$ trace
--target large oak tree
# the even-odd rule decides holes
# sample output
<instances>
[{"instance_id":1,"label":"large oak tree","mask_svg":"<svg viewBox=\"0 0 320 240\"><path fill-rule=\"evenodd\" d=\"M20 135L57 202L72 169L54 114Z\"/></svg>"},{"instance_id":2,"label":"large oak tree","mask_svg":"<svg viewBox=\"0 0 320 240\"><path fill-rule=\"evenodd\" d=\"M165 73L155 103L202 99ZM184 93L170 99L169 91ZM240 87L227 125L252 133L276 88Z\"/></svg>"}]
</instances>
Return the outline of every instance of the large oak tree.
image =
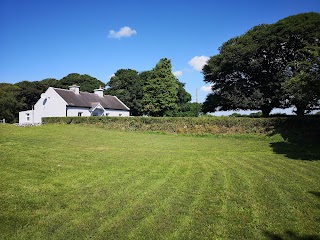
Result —
<instances>
[{"instance_id":1,"label":"large oak tree","mask_svg":"<svg viewBox=\"0 0 320 240\"><path fill-rule=\"evenodd\" d=\"M233 38L222 45L219 50L219 54L211 57L203 69L204 77L204 81L212 84L213 93L208 95L203 107L203 112L213 112L217 110L235 110L239 109L252 110L261 110L264 116L268 116L273 108L279 107L284 108L293 105L297 108L305 108L296 111L305 113L306 108L306 104L300 104L298 97L293 95L294 87L299 87L299 84L289 84L293 81L308 82L309 87L317 80L309 81L319 69L318 66L319 55L310 60L310 54L306 54L306 49L319 47L320 31L320 15L317 13L309 13L288 17L274 24L266 24L257 26L241 36ZM293 67L295 63L307 62L311 63L308 69L309 77L298 77L301 72L301 68ZM315 101L318 97L313 97L310 101Z\"/></svg>"}]
</instances>

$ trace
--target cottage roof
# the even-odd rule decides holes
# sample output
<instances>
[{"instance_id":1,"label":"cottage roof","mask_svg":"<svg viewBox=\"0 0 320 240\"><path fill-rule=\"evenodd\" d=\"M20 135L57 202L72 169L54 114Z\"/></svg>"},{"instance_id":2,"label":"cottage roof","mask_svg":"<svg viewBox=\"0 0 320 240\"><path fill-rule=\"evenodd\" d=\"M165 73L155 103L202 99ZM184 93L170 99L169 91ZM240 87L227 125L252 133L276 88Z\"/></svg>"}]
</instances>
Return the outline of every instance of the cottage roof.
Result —
<instances>
[{"instance_id":1,"label":"cottage roof","mask_svg":"<svg viewBox=\"0 0 320 240\"><path fill-rule=\"evenodd\" d=\"M83 92L79 92L79 95L74 92L70 90L55 88L53 88L67 103L70 106L81 107L85 107L92 108L94 103L100 103L102 107L106 109L124 110L128 110L130 109L117 98L117 97L109 95L105 95L101 97L94 93Z\"/></svg>"}]
</instances>

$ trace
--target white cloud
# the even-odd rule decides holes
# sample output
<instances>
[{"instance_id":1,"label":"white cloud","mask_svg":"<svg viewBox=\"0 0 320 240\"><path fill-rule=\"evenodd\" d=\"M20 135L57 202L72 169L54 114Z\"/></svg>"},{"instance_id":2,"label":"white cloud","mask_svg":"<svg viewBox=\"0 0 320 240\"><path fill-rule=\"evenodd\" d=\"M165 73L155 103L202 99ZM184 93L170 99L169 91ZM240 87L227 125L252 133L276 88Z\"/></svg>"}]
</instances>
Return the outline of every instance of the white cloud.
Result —
<instances>
[{"instance_id":1,"label":"white cloud","mask_svg":"<svg viewBox=\"0 0 320 240\"><path fill-rule=\"evenodd\" d=\"M182 71L177 71L173 72L173 75L177 77L182 76L183 72L182 74Z\"/></svg>"},{"instance_id":2,"label":"white cloud","mask_svg":"<svg viewBox=\"0 0 320 240\"><path fill-rule=\"evenodd\" d=\"M200 89L201 91L209 93L210 92L212 92L212 87L211 89L212 85L209 86L202 86Z\"/></svg>"},{"instance_id":3,"label":"white cloud","mask_svg":"<svg viewBox=\"0 0 320 240\"><path fill-rule=\"evenodd\" d=\"M136 30L129 28L131 27L125 26L123 27L118 31L117 32L113 30L110 30L109 33L108 37L111 38L119 39L123 37L131 37L133 35L137 34Z\"/></svg>"},{"instance_id":4,"label":"white cloud","mask_svg":"<svg viewBox=\"0 0 320 240\"><path fill-rule=\"evenodd\" d=\"M196 56L194 57L187 63L191 66L196 70L198 71L202 71L203 66L206 64L209 59L209 57L205 56Z\"/></svg>"}]
</instances>

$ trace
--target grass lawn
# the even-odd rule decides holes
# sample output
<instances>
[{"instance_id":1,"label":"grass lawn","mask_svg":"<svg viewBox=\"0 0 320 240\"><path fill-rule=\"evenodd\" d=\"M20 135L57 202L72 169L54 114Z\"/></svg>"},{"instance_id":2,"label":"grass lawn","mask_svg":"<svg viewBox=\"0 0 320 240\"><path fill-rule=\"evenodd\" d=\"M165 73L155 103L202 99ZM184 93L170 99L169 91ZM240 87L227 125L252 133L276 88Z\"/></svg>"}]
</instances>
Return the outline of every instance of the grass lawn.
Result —
<instances>
[{"instance_id":1,"label":"grass lawn","mask_svg":"<svg viewBox=\"0 0 320 240\"><path fill-rule=\"evenodd\" d=\"M112 131L100 128L75 125L46 125L39 127L20 128L10 125L0 125L0 239L7 239L320 239L320 150L309 144L292 144L285 141L278 135L272 137L241 135L214 135L202 137L189 135L160 134L136 132Z\"/></svg>"}]
</instances>

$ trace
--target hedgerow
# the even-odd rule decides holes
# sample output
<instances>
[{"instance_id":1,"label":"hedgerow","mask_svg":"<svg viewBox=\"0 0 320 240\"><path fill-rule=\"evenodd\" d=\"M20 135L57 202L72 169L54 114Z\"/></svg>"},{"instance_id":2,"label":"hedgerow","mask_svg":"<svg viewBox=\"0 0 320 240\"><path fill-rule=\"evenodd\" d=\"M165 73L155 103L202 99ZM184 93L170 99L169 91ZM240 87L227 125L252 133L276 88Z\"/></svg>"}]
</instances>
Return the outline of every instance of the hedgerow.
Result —
<instances>
[{"instance_id":1,"label":"hedgerow","mask_svg":"<svg viewBox=\"0 0 320 240\"><path fill-rule=\"evenodd\" d=\"M159 118L153 117L47 117L42 120L44 124L48 124L52 123L59 124L76 124L95 125L110 129L116 129L134 131L158 131L171 133L198 134L220 134L237 133L262 134L302 132L319 133L320 131L320 118L290 118L286 117L280 118L247 118L243 117L239 118L231 117L200 117L196 118L188 117L163 117Z\"/></svg>"}]
</instances>

